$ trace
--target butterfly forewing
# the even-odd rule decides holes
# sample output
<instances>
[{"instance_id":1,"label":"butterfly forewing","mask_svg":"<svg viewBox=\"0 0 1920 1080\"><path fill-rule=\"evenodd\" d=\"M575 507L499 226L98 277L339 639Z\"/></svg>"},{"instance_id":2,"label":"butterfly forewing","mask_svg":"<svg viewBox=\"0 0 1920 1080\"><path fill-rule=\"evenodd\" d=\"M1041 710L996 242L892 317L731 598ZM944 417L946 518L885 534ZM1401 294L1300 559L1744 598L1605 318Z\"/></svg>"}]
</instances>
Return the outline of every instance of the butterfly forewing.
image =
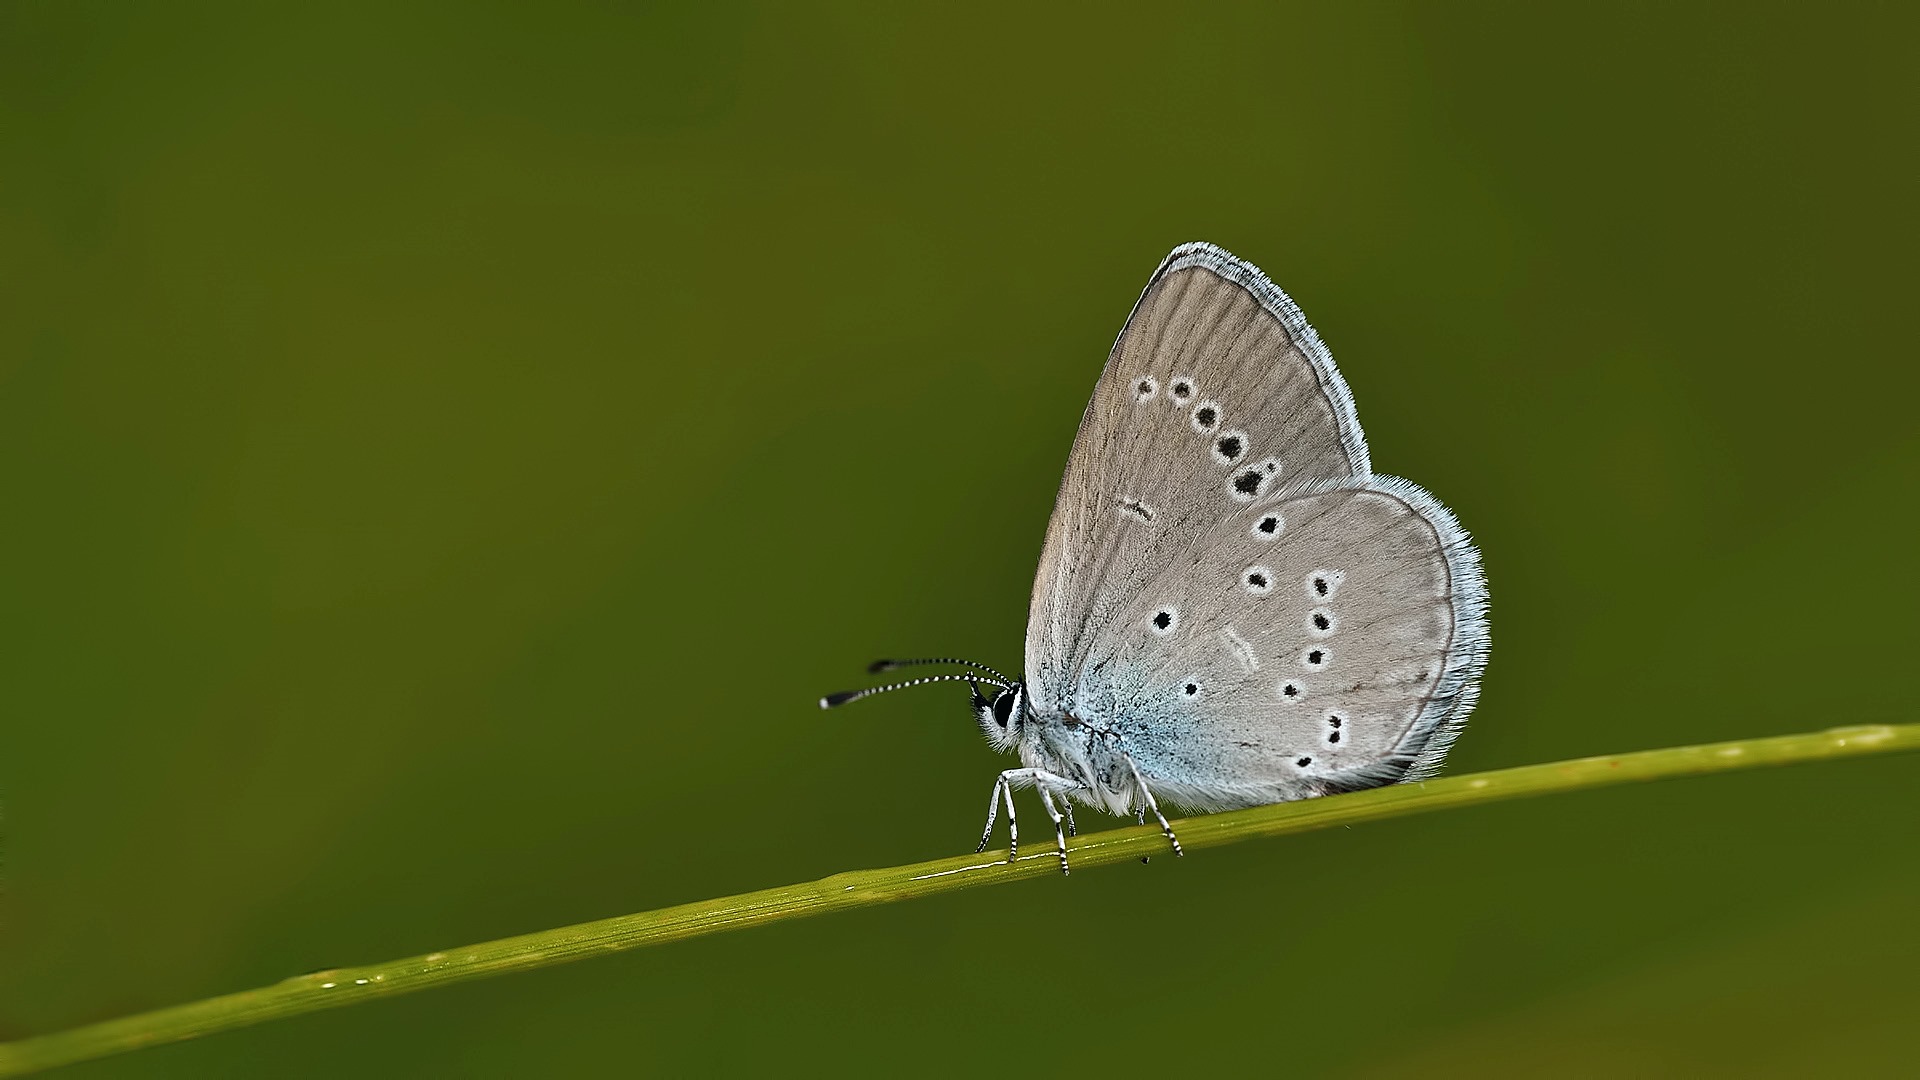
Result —
<instances>
[{"instance_id":1,"label":"butterfly forewing","mask_svg":"<svg viewBox=\"0 0 1920 1080\"><path fill-rule=\"evenodd\" d=\"M1026 664L1037 695L1064 688L1068 672L1086 661L1089 646L1145 581L1190 548L1203 529L1255 496L1230 497L1234 478L1273 459L1278 470L1261 478L1260 495L1325 483L1359 483L1369 474L1366 447L1346 388L1326 351L1291 301L1253 268L1211 245L1189 244L1175 250L1151 279L1118 339L1081 422L1050 523L1031 605Z\"/></svg>"},{"instance_id":2,"label":"butterfly forewing","mask_svg":"<svg viewBox=\"0 0 1920 1080\"><path fill-rule=\"evenodd\" d=\"M1127 322L1083 419L1049 529L1030 616L1026 660L1034 705L1118 733L1152 787L1177 801L1206 808L1267 802L1388 782L1436 762L1469 707L1485 656L1484 597L1477 556L1450 512L1413 484L1373 474L1345 382L1295 306L1254 268L1208 245L1187 245L1162 264Z\"/></svg>"}]
</instances>

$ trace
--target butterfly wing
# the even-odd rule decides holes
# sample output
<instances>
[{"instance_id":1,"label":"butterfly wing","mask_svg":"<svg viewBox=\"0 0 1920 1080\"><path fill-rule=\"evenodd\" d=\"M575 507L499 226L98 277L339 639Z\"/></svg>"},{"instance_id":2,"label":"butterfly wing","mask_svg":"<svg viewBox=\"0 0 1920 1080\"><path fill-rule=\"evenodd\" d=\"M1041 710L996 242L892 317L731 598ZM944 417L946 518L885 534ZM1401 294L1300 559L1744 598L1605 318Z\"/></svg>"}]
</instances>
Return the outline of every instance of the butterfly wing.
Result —
<instances>
[{"instance_id":1,"label":"butterfly wing","mask_svg":"<svg viewBox=\"0 0 1920 1080\"><path fill-rule=\"evenodd\" d=\"M1216 496L1227 481L1219 457L1232 450L1240 462L1281 456L1279 483L1289 489L1316 483L1363 483L1371 468L1349 393L1330 356L1292 301L1252 266L1207 243L1175 248L1154 274L1120 334L1079 427L1048 529L1031 604L1025 670L1041 704L1049 690L1063 690L1119 607L1223 513ZM1233 388L1231 408L1218 401L1225 387Z\"/></svg>"},{"instance_id":2,"label":"butterfly wing","mask_svg":"<svg viewBox=\"0 0 1920 1080\"><path fill-rule=\"evenodd\" d=\"M1121 333L1080 427L1050 525L1031 608L1026 661L1030 692L1039 711L1072 714L1119 732L1150 783L1190 806L1238 805L1385 782L1436 761L1469 707L1485 654L1484 599L1476 554L1446 508L1409 483L1373 476L1350 394L1327 352L1293 303L1255 268L1208 244L1177 248L1156 272ZM1329 592L1309 597L1316 571Z\"/></svg>"},{"instance_id":3,"label":"butterfly wing","mask_svg":"<svg viewBox=\"0 0 1920 1080\"><path fill-rule=\"evenodd\" d=\"M1487 652L1483 588L1476 554L1451 514L1421 488L1393 478L1373 477L1367 486L1293 494L1235 509L1200 534L1186 556L1162 568L1118 613L1071 690L1077 714L1119 733L1153 789L1176 802L1209 809L1262 803L1373 786L1424 773L1437 765L1472 705ZM1281 520L1276 536L1261 532L1261 521Z\"/></svg>"}]
</instances>

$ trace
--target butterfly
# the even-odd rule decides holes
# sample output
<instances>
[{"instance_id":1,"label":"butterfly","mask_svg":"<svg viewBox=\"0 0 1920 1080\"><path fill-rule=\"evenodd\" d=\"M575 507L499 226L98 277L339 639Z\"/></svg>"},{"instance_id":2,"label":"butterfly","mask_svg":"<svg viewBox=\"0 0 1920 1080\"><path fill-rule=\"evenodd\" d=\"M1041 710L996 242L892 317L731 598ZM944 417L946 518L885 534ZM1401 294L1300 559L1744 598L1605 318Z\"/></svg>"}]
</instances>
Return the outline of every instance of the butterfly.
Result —
<instances>
[{"instance_id":1,"label":"butterfly","mask_svg":"<svg viewBox=\"0 0 1920 1080\"><path fill-rule=\"evenodd\" d=\"M891 690L953 680L971 684L974 716L994 749L1017 752L1021 765L996 777L979 851L990 842L1002 804L1008 815L1010 860L1019 852L1013 790L1033 787L1053 824L1063 873L1074 802L1140 820L1153 814L1177 855L1181 848L1160 804L1212 811L1329 795L1425 777L1437 768L1474 705L1489 649L1486 587L1478 552L1452 512L1415 483L1374 473L1351 394L1327 350L1291 299L1256 267L1211 244L1176 247L1155 271L1124 325L1081 420L1048 527L1031 598L1022 679L955 658L879 661L872 672L936 663L967 670L823 697L823 709Z\"/></svg>"}]
</instances>

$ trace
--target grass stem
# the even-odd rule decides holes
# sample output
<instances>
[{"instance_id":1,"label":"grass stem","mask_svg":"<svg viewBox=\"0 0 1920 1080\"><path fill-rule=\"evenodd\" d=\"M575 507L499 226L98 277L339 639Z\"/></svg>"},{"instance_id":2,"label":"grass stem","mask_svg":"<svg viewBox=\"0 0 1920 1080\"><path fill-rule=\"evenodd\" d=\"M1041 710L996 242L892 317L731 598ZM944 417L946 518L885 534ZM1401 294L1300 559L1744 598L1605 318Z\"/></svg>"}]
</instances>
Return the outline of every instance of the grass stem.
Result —
<instances>
[{"instance_id":1,"label":"grass stem","mask_svg":"<svg viewBox=\"0 0 1920 1080\"><path fill-rule=\"evenodd\" d=\"M755 926L1033 877L1059 875L1050 836L1032 840L1016 862L992 852L887 868L840 873L820 880L583 923L400 959L297 976L273 984L0 1044L0 1078L433 987ZM1920 724L1837 728L1821 732L1652 750L1550 763L1437 779L1340 796L1196 817L1175 823L1182 843L1189 851L1448 808L1628 783L1855 756L1920 749ZM1076 871L1167 852L1156 825L1079 836L1069 844Z\"/></svg>"}]
</instances>

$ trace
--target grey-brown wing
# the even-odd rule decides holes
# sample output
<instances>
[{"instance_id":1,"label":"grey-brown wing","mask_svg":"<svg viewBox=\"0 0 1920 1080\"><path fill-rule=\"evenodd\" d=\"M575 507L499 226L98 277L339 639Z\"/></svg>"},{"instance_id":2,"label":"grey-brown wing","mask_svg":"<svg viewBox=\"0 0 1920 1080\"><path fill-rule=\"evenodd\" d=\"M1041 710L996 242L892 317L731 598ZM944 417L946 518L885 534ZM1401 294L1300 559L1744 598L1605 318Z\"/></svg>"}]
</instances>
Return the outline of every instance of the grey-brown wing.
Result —
<instances>
[{"instance_id":1,"label":"grey-brown wing","mask_svg":"<svg viewBox=\"0 0 1920 1080\"><path fill-rule=\"evenodd\" d=\"M1279 492L1364 483L1371 469L1350 394L1326 350L1294 304L1256 268L1211 245L1190 243L1174 250L1155 272L1119 336L1081 422L1051 518L1032 597L1026 647L1026 672L1035 705L1047 709L1064 693L1093 641L1152 576L1183 553L1231 507Z\"/></svg>"},{"instance_id":2,"label":"grey-brown wing","mask_svg":"<svg viewBox=\"0 0 1920 1080\"><path fill-rule=\"evenodd\" d=\"M1256 804L1388 783L1436 766L1471 707L1488 653L1484 585L1477 553L1451 513L1424 491L1397 478L1372 477L1366 486L1281 496L1223 510L1186 556L1164 565L1119 612L1067 692L1075 716L1119 733L1153 790L1182 804L1205 808Z\"/></svg>"}]
</instances>

